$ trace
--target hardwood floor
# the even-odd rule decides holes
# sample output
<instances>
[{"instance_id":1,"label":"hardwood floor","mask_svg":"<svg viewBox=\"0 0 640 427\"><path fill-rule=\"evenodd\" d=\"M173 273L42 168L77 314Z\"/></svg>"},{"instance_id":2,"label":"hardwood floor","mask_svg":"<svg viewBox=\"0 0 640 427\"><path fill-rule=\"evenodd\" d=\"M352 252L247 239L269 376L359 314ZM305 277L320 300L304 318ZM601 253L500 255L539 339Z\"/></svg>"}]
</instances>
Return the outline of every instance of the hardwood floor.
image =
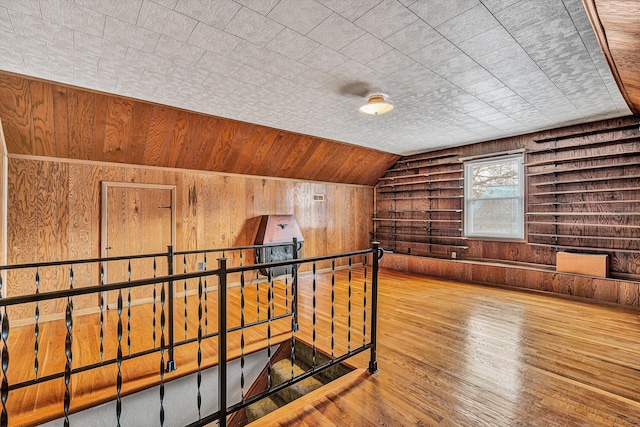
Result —
<instances>
[{"instance_id":1,"label":"hardwood floor","mask_svg":"<svg viewBox=\"0 0 640 427\"><path fill-rule=\"evenodd\" d=\"M261 419L254 425L304 426L395 426L399 425L438 426L640 426L640 313L546 296L433 279L385 269L380 272L378 356L379 373L371 375L361 370L331 388L328 395L315 394ZM357 348L363 341L363 316L362 269L353 270L351 337L349 344L347 271L336 272L334 351L337 356L348 347ZM61 378L46 385L9 393L10 425L32 425L41 421L43 411L61 413L64 385ZM104 401L115 396L115 366L72 376L72 411L89 405L91 400ZM33 377L33 325L12 329L8 341L11 354L8 379L11 383ZM40 349L41 376L64 368L64 322L49 322L41 326ZM331 353L331 274L317 274L316 346L325 353ZM74 366L96 359L99 328L96 318L85 316L74 319ZM127 393L157 383L159 357L155 355L122 364ZM312 275L300 278L300 339L312 344ZM151 342L151 306L135 308L132 317L132 347L139 350ZM181 375L195 367L195 344L176 350ZM189 301L188 337L197 333L197 301L194 296ZM238 288L230 289L229 326L238 323ZM289 319L274 325L273 343L290 338ZM247 337L248 346L255 349L265 346L264 328ZM205 343L205 366L216 363L216 339ZM209 293L209 331L216 330L215 292ZM181 298L176 299L176 339L183 337ZM368 351L348 361L357 368L366 368L370 356ZM113 336L105 341L105 359L114 356L118 343ZM255 292L247 291L247 313L255 313ZM229 357L238 357L238 335L230 339ZM116 312L111 310L105 328L113 332L117 326ZM283 288L277 296L278 314L284 309ZM266 288L262 288L262 319L266 313ZM367 310L365 338L370 334L370 314ZM369 271L367 305L371 303Z\"/></svg>"},{"instance_id":2,"label":"hardwood floor","mask_svg":"<svg viewBox=\"0 0 640 427\"><path fill-rule=\"evenodd\" d=\"M254 425L306 426L385 426L407 425L430 426L640 426L640 313L546 296L427 278L383 269L380 278L378 356L379 372L317 399L286 407L259 421ZM310 314L305 305L302 316L307 322ZM357 367L366 367L366 360L359 359ZM301 287L301 292L308 294L308 287Z\"/></svg>"}]
</instances>

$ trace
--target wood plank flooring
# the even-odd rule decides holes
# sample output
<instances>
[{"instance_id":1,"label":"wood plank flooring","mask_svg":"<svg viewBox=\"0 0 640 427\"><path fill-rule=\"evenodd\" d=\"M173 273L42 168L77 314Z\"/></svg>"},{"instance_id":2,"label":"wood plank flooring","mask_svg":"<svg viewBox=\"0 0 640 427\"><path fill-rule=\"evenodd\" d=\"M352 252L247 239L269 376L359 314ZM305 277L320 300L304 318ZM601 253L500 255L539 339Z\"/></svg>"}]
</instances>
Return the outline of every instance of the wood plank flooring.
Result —
<instances>
[{"instance_id":1,"label":"wood plank flooring","mask_svg":"<svg viewBox=\"0 0 640 427\"><path fill-rule=\"evenodd\" d=\"M285 407L255 425L306 426L390 426L407 425L430 426L640 426L640 313L546 296L434 279L383 269L380 276L378 357L379 372L321 398ZM311 314L305 304L301 317L308 323ZM303 298L308 298L309 290L307 285L300 287ZM358 358L357 367L366 367L366 358Z\"/></svg>"},{"instance_id":2,"label":"wood plank flooring","mask_svg":"<svg viewBox=\"0 0 640 427\"><path fill-rule=\"evenodd\" d=\"M300 403L285 407L254 425L305 426L396 426L400 425L439 426L640 426L640 313L546 296L434 279L383 269L380 275L379 304L378 373L357 375L357 380L334 388L325 396L311 396ZM336 271L333 341L331 331L331 274L316 275L316 346L326 353L340 355L347 347L356 348L370 335L370 309L364 310L363 269L353 269L351 325L349 329L347 271ZM32 425L41 421L43 411L62 412L63 379L23 392L12 392L7 402L11 425ZM115 397L115 366L72 376L72 410L88 406L91 400L103 401ZM33 326L12 329L9 339L10 358L9 383L33 377ZM41 376L64 367L64 322L42 324L40 346ZM74 318L74 365L95 360L99 341L97 315ZM158 355L122 364L126 393L157 383L159 359ZM309 274L300 277L300 331L296 337L313 344L313 277ZM140 349L151 342L151 305L135 307L132 316L132 349ZM181 374L195 367L196 344L176 351ZM229 325L238 324L239 310L238 288L229 289ZM272 344L291 337L289 318L274 326ZM189 297L188 337L197 333L197 299ZM265 347L265 328L246 336L249 348ZM206 366L216 363L217 340L203 344ZM209 331L216 330L215 292L209 292ZM181 298L176 299L177 339L183 338ZM117 340L105 337L105 359L116 354ZM356 368L366 368L369 357L369 351L349 360ZM247 291L247 313L256 313L255 291ZM285 301L283 288L276 288L277 313L282 312ZM111 310L104 330L115 331L118 316ZM230 358L239 355L238 335L230 338ZM260 316L266 316L266 288L262 287ZM371 303L371 277L368 271L367 308ZM367 327L361 327L366 312Z\"/></svg>"}]
</instances>

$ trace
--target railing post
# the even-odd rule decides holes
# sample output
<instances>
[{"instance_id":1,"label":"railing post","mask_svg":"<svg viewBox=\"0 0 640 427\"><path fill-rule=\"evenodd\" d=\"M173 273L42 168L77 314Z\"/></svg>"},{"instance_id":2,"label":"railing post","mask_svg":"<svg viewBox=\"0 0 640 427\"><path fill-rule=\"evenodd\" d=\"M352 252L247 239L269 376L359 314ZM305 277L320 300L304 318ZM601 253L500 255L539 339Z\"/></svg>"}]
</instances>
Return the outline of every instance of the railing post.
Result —
<instances>
[{"instance_id":1,"label":"railing post","mask_svg":"<svg viewBox=\"0 0 640 427\"><path fill-rule=\"evenodd\" d=\"M379 253L380 251L379 246L379 242L373 242L372 245L373 246L372 251L373 258L372 263L372 296L371 319L371 353L368 371L374 373L378 371L376 350L377 340L377 319L378 297L378 285Z\"/></svg>"},{"instance_id":2,"label":"railing post","mask_svg":"<svg viewBox=\"0 0 640 427\"><path fill-rule=\"evenodd\" d=\"M174 283L173 279L168 281L168 294L169 296L168 303L168 360L166 366L166 372L172 372L178 369L177 368L174 356ZM167 255L168 275L171 276L174 274L174 249L172 245L166 247L168 248Z\"/></svg>"},{"instance_id":3,"label":"railing post","mask_svg":"<svg viewBox=\"0 0 640 427\"><path fill-rule=\"evenodd\" d=\"M293 264L292 269L293 274L292 287L292 299L293 321L294 319L293 326L294 331L299 331L298 312L298 292L297 288L298 282L298 264ZM296 260L299 258L298 249L298 240L295 236L293 239L293 259Z\"/></svg>"},{"instance_id":4,"label":"railing post","mask_svg":"<svg viewBox=\"0 0 640 427\"><path fill-rule=\"evenodd\" d=\"M227 329L226 306L227 276L227 258L220 258L218 261L219 274L218 297L218 338L219 342L218 349L218 387L219 409L220 418L219 419L219 427L226 427L227 423L227 354Z\"/></svg>"}]
</instances>

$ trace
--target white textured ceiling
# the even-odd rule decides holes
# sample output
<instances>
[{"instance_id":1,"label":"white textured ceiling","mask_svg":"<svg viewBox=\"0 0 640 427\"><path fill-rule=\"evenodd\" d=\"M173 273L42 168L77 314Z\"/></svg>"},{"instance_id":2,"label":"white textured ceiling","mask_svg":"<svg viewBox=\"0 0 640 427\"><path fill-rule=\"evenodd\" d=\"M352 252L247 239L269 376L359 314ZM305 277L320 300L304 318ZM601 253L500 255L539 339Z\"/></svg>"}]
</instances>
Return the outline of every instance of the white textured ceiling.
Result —
<instances>
[{"instance_id":1,"label":"white textured ceiling","mask_svg":"<svg viewBox=\"0 0 640 427\"><path fill-rule=\"evenodd\" d=\"M580 0L102 0L0 0L0 69L36 77L373 148L401 155L498 138L563 125L630 114L604 59ZM364 116L357 111L367 91L376 89L388 94L396 109L385 116Z\"/></svg>"}]
</instances>

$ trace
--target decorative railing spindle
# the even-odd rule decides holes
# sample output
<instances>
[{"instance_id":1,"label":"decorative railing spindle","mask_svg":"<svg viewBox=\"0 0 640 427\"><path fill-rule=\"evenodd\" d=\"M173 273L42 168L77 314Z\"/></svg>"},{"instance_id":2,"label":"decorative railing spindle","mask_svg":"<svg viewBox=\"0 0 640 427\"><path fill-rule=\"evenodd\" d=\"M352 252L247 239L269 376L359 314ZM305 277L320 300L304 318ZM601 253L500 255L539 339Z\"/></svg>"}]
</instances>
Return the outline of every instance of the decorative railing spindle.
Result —
<instances>
[{"instance_id":1,"label":"decorative railing spindle","mask_svg":"<svg viewBox=\"0 0 640 427\"><path fill-rule=\"evenodd\" d=\"M9 393L9 385L7 376L7 372L9 364L9 351L7 342L10 330L9 317L5 305L2 315L1 331L2 337L1 367L2 371L2 382L0 388L0 399L2 403L2 411L0 417L0 425L3 427L8 425L8 414L6 404Z\"/></svg>"},{"instance_id":2,"label":"decorative railing spindle","mask_svg":"<svg viewBox=\"0 0 640 427\"><path fill-rule=\"evenodd\" d=\"M202 350L201 346L203 334L203 284L202 277L200 277L198 283L198 329L197 342L198 346L197 353L197 399L198 415L198 419L202 419L201 411L202 401L201 390L202 376L201 372L202 356Z\"/></svg>"},{"instance_id":3,"label":"decorative railing spindle","mask_svg":"<svg viewBox=\"0 0 640 427\"><path fill-rule=\"evenodd\" d=\"M315 368L316 356L316 290L317 286L316 279L316 262L313 262L312 269L312 322L312 367Z\"/></svg>"},{"instance_id":4,"label":"decorative railing spindle","mask_svg":"<svg viewBox=\"0 0 640 427\"><path fill-rule=\"evenodd\" d=\"M352 257L348 257L348 310L347 333L347 352L351 352L351 325L352 321L351 318L351 312L352 304L351 300L352 296Z\"/></svg>"},{"instance_id":5,"label":"decorative railing spindle","mask_svg":"<svg viewBox=\"0 0 640 427\"><path fill-rule=\"evenodd\" d=\"M335 342L335 260L332 260L331 271L331 359L335 358L334 354Z\"/></svg>"},{"instance_id":6,"label":"decorative railing spindle","mask_svg":"<svg viewBox=\"0 0 640 427\"><path fill-rule=\"evenodd\" d=\"M362 343L363 347L366 343L367 319L367 265L368 255L364 255L363 264L363 273L364 277L363 286L363 322Z\"/></svg>"},{"instance_id":7,"label":"decorative railing spindle","mask_svg":"<svg viewBox=\"0 0 640 427\"><path fill-rule=\"evenodd\" d=\"M271 355L272 357L271 348L271 319L273 314L271 306L272 298L273 284L272 269L268 269L268 274L267 303L267 357L268 361L267 372L267 389L270 389L272 386L272 370Z\"/></svg>"},{"instance_id":8,"label":"decorative railing spindle","mask_svg":"<svg viewBox=\"0 0 640 427\"><path fill-rule=\"evenodd\" d=\"M226 293L227 289L227 272L226 257L218 260L219 275L218 298L218 338L219 342L218 349L218 358L219 362L218 371L219 421L219 427L226 427L227 423L227 329L226 306L227 297Z\"/></svg>"},{"instance_id":9,"label":"decorative railing spindle","mask_svg":"<svg viewBox=\"0 0 640 427\"><path fill-rule=\"evenodd\" d=\"M160 364L159 368L160 384L159 390L160 410L159 416L160 418L160 425L163 426L165 417L163 401L164 403L164 392L165 394L164 385L165 363L165 348L166 344L165 339L165 326L166 320L165 311L166 293L164 284L163 283L160 292L160 303L161 307L160 316ZM171 252L171 247L169 247L169 252Z\"/></svg>"},{"instance_id":10,"label":"decorative railing spindle","mask_svg":"<svg viewBox=\"0 0 640 427\"><path fill-rule=\"evenodd\" d=\"M152 311L153 315L152 324L152 336L154 348L156 345L156 341L157 335L156 337L157 321L157 288L158 284L156 282L153 286L153 304ZM153 262L153 278L157 278L157 264L156 257L154 257Z\"/></svg>"},{"instance_id":11,"label":"decorative railing spindle","mask_svg":"<svg viewBox=\"0 0 640 427\"><path fill-rule=\"evenodd\" d=\"M132 304L131 296L131 288L128 288L127 293L127 344L128 354L131 354L131 302ZM131 281L131 275L132 271L131 266L131 260L129 260L127 270L128 281Z\"/></svg>"},{"instance_id":12,"label":"decorative railing spindle","mask_svg":"<svg viewBox=\"0 0 640 427\"><path fill-rule=\"evenodd\" d=\"M72 318L73 306L72 297L68 297L65 312L66 335L65 340L65 354L66 358L64 372L64 381L65 387L63 407L64 409L64 426L69 427L70 423L68 419L71 399L70 387L72 364L72 344L73 316ZM73 289L74 274L73 267L71 267L69 275L70 285L70 289Z\"/></svg>"},{"instance_id":13,"label":"decorative railing spindle","mask_svg":"<svg viewBox=\"0 0 640 427\"><path fill-rule=\"evenodd\" d=\"M379 242L373 242L372 275L371 294L372 292L371 311L371 350L369 366L368 370L372 373L378 372L377 361L377 312L378 282L379 260L382 256L383 252L379 247Z\"/></svg>"},{"instance_id":14,"label":"decorative railing spindle","mask_svg":"<svg viewBox=\"0 0 640 427\"><path fill-rule=\"evenodd\" d=\"M105 301L105 292L101 291L99 294L99 321L100 325L99 338L99 345L100 361L103 362L104 348L104 323ZM100 263L100 287L104 286L105 272L104 263Z\"/></svg>"},{"instance_id":15,"label":"decorative railing spindle","mask_svg":"<svg viewBox=\"0 0 640 427\"><path fill-rule=\"evenodd\" d=\"M39 303L37 300L35 306L34 318L35 322L34 327L34 366L35 378L38 378L39 370L39 339L40 331L39 322L40 314ZM40 276L39 271L36 267L35 282L35 295L38 295L40 292Z\"/></svg>"},{"instance_id":16,"label":"decorative railing spindle","mask_svg":"<svg viewBox=\"0 0 640 427\"><path fill-rule=\"evenodd\" d=\"M240 281L240 330L241 334L240 341L240 353L241 351L240 362L241 371L240 380L241 392L242 400L246 399L245 398L245 353L244 355L245 347L245 280L245 272L241 272Z\"/></svg>"},{"instance_id":17,"label":"decorative railing spindle","mask_svg":"<svg viewBox=\"0 0 640 427\"><path fill-rule=\"evenodd\" d=\"M167 307L168 315L168 360L166 366L166 372L174 372L177 368L174 357L174 329L175 325L174 318L175 309L174 304L175 289L173 280L169 280L168 285L168 309ZM168 275L170 276L174 274L174 255L173 246L169 245L167 255L167 261Z\"/></svg>"},{"instance_id":18,"label":"decorative railing spindle","mask_svg":"<svg viewBox=\"0 0 640 427\"><path fill-rule=\"evenodd\" d=\"M117 367L116 388L117 397L116 402L116 414L117 426L120 427L120 421L122 410L121 394L122 386L122 373L121 368L123 357L122 345L123 325L122 320L123 302L122 289L118 289L117 306L117 313L118 317L117 328L117 343L118 341L116 360Z\"/></svg>"},{"instance_id":19,"label":"decorative railing spindle","mask_svg":"<svg viewBox=\"0 0 640 427\"><path fill-rule=\"evenodd\" d=\"M208 305L207 284L207 277L209 276L204 276L204 316L205 334L208 334ZM207 254L205 251L203 261L203 270L206 271L207 269Z\"/></svg>"},{"instance_id":20,"label":"decorative railing spindle","mask_svg":"<svg viewBox=\"0 0 640 427\"><path fill-rule=\"evenodd\" d=\"M183 291L184 313L183 317L184 327L184 339L187 340L188 328L188 317L187 294L187 280L185 279L183 283ZM187 274L186 254L183 257L183 273Z\"/></svg>"},{"instance_id":21,"label":"decorative railing spindle","mask_svg":"<svg viewBox=\"0 0 640 427\"><path fill-rule=\"evenodd\" d=\"M261 316L260 291L260 283L258 279L258 274L256 271L256 297L257 317L257 321L260 321Z\"/></svg>"}]
</instances>

